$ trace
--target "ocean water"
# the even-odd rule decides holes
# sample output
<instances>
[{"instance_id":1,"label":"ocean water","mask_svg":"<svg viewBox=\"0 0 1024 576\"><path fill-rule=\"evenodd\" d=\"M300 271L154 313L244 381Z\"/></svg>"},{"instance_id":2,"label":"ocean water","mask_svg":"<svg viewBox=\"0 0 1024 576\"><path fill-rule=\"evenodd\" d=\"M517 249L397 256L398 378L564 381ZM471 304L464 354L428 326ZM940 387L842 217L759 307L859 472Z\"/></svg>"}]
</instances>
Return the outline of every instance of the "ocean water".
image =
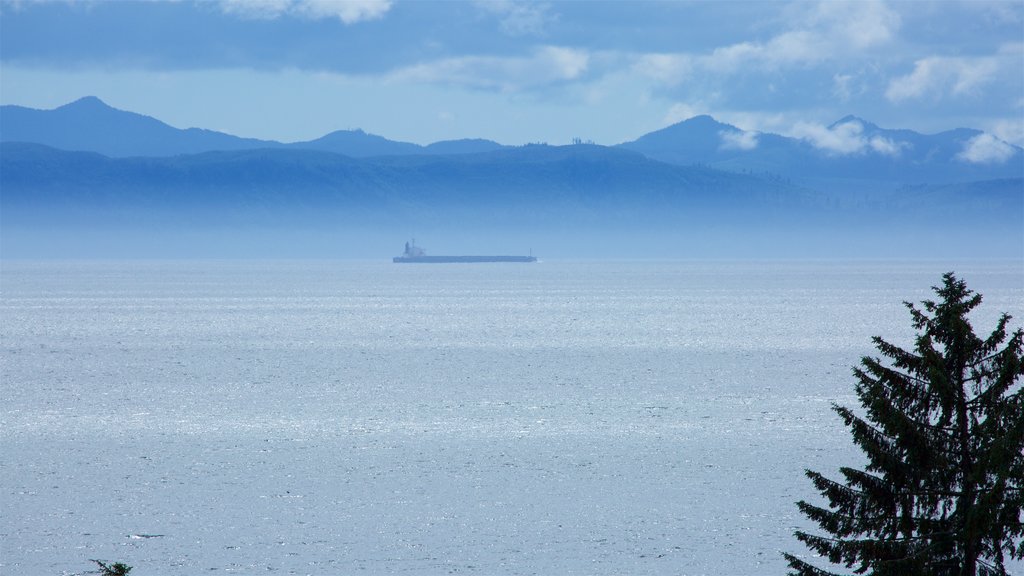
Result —
<instances>
[{"instance_id":1,"label":"ocean water","mask_svg":"<svg viewBox=\"0 0 1024 576\"><path fill-rule=\"evenodd\" d=\"M0 574L80 574L94 568L89 559L127 562L139 576L215 574L758 575L785 573L780 550L804 554L792 530L811 527L793 504L817 495L802 473L807 467L835 477L838 466L863 464L830 404L855 405L851 367L872 350L871 335L909 346L913 334L903 301L929 298L943 271L954 270L986 298L973 320L978 332L989 330L1002 310L1024 320L1024 266L1019 262L543 262L535 264L410 265L370 262L5 262L0 269L0 373L2 377L0 495Z\"/></svg>"}]
</instances>

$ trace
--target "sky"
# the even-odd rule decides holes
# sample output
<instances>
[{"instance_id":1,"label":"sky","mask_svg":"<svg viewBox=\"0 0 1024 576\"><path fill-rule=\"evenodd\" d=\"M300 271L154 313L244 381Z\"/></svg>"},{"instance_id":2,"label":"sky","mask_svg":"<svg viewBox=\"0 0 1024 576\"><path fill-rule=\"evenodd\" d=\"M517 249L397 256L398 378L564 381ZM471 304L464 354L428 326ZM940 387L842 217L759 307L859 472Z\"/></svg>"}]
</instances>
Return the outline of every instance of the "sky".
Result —
<instances>
[{"instance_id":1,"label":"sky","mask_svg":"<svg viewBox=\"0 0 1024 576\"><path fill-rule=\"evenodd\" d=\"M824 143L835 134L831 124L850 113L883 127L934 133L959 127L978 128L1005 142L1024 146L1024 1L647 2L637 1L572 2L381 0L79 0L0 0L0 103L47 109L93 94L114 107L152 116L179 128L202 127L242 136L290 142L314 139L335 130L357 128L392 139L424 144L458 138L486 138L510 145L537 142L565 144L577 138L611 146L697 115L707 114L748 131L772 132Z\"/></svg>"}]
</instances>

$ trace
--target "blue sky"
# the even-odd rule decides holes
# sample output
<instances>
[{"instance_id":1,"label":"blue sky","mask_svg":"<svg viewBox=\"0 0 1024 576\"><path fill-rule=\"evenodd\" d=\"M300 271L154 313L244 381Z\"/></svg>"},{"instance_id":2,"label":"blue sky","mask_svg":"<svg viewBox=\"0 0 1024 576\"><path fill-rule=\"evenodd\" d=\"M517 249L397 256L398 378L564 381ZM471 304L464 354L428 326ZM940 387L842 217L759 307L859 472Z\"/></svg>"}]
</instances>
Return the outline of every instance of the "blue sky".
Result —
<instances>
[{"instance_id":1,"label":"blue sky","mask_svg":"<svg viewBox=\"0 0 1024 576\"><path fill-rule=\"evenodd\" d=\"M708 114L744 129L782 133L825 145L844 135L827 127L849 113L889 128L907 128L929 133L960 127L980 128L1008 142L1024 146L1024 1L902 2L584 2L334 0L0 1L0 103L48 109L91 94L116 107L151 115L180 128L203 127L243 136L290 141L312 139L337 129L359 128L394 139L421 143L478 136L509 144L532 142L566 143L577 137L603 144L621 143L697 114Z\"/></svg>"}]
</instances>

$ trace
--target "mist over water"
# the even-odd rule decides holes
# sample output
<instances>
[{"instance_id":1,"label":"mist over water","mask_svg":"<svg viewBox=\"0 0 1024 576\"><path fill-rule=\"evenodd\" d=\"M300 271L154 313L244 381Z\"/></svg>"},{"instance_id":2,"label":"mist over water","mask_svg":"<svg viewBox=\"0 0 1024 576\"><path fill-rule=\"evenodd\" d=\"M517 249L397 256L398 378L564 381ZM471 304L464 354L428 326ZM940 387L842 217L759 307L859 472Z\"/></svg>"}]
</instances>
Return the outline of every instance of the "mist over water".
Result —
<instances>
[{"instance_id":1,"label":"mist over water","mask_svg":"<svg viewBox=\"0 0 1024 576\"><path fill-rule=\"evenodd\" d=\"M925 226L896 222L844 222L821 220L742 222L693 219L666 226L661 223L627 222L565 227L548 225L533 228L483 223L478 215L468 215L461 223L382 222L375 226L342 222L320 226L259 226L245 227L191 226L169 227L156 223L139 226L83 226L75 223L57 228L35 222L5 225L1 252L6 259L336 259L384 261L402 253L403 241L414 239L430 254L532 254L543 260L643 260L860 259L875 260L1024 259L1024 245L1019 228L944 226L940 221Z\"/></svg>"},{"instance_id":2,"label":"mist over water","mask_svg":"<svg viewBox=\"0 0 1024 576\"><path fill-rule=\"evenodd\" d=\"M91 569L88 558L122 561L151 576L212 572L322 574L385 573L762 575L785 571L779 550L804 553L791 531L808 526L793 502L817 496L801 472L808 467L834 477L839 466L863 463L829 404L855 405L851 367L871 349L871 335L909 346L913 335L903 302L928 298L943 272L954 270L985 298L973 321L978 333L989 331L1002 311L1024 319L1024 269L1019 260L976 262L754 261L575 261L551 259L536 264L395 265L382 261L8 261L2 262L2 447L2 572L76 574Z\"/></svg>"}]
</instances>

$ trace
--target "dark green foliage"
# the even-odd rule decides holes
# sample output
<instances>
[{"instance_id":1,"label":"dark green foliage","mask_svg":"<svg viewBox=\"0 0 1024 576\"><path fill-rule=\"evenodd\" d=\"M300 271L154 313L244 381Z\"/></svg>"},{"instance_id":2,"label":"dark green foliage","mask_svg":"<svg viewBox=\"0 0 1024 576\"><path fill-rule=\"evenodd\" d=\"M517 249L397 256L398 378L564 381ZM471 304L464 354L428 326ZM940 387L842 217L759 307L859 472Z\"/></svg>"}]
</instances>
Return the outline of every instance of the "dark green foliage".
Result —
<instances>
[{"instance_id":1,"label":"dark green foliage","mask_svg":"<svg viewBox=\"0 0 1024 576\"><path fill-rule=\"evenodd\" d=\"M133 568L121 562L117 562L112 564L108 564L102 561L93 559L92 562L98 565L100 569L97 573L101 576L127 576Z\"/></svg>"},{"instance_id":2,"label":"dark green foliage","mask_svg":"<svg viewBox=\"0 0 1024 576\"><path fill-rule=\"evenodd\" d=\"M876 337L873 343L888 362L866 356L854 371L862 413L834 406L869 461L865 469L840 468L844 481L834 481L810 470L807 475L829 504L828 509L799 501L800 511L818 524L828 537L799 532L795 536L814 552L859 574L878 576L1006 576L1005 558L1024 558L1024 389L1019 380L1024 371L1021 330L1007 334L1008 315L1002 315L993 333L983 340L975 335L967 316L982 300L950 272L935 289L940 301L923 301L923 311L907 302L917 334L913 351L904 350ZM832 574L786 553L793 576L826 576Z\"/></svg>"}]
</instances>

